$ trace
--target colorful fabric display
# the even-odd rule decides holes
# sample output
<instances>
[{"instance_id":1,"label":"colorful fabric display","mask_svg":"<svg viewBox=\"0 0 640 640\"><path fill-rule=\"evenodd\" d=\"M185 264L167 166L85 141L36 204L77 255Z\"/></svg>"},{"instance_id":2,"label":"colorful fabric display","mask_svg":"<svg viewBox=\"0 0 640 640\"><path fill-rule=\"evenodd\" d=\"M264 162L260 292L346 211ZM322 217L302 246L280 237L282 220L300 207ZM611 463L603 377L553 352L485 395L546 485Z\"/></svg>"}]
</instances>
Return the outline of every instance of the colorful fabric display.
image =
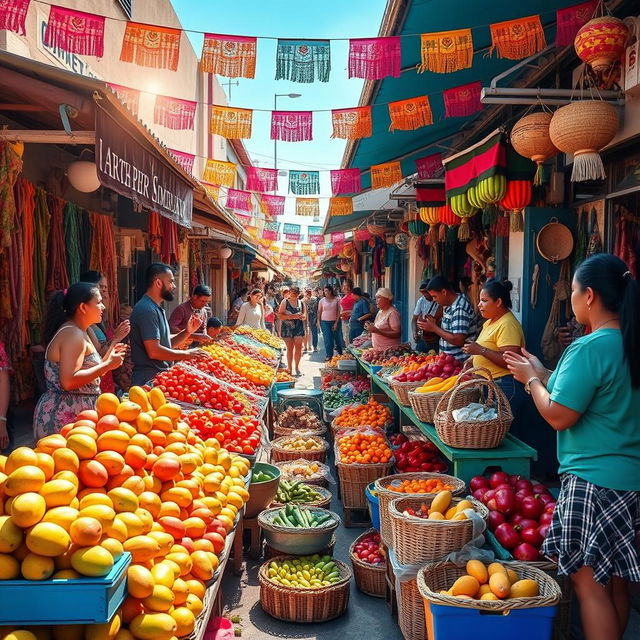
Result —
<instances>
[{"instance_id":1,"label":"colorful fabric display","mask_svg":"<svg viewBox=\"0 0 640 640\"><path fill-rule=\"evenodd\" d=\"M329 216L345 216L353 213L353 198L341 196L343 197L330 197L328 213Z\"/></svg>"},{"instance_id":2,"label":"colorful fabric display","mask_svg":"<svg viewBox=\"0 0 640 640\"><path fill-rule=\"evenodd\" d=\"M278 185L278 170L276 169L251 166L247 168L247 179L246 188L250 191L264 192L277 191Z\"/></svg>"},{"instance_id":3,"label":"colorful fabric display","mask_svg":"<svg viewBox=\"0 0 640 640\"><path fill-rule=\"evenodd\" d=\"M49 47L61 49L68 52L83 55L95 56L101 58L104 53L104 39L105 17L52 5L43 38L43 43Z\"/></svg>"},{"instance_id":4,"label":"colorful fabric display","mask_svg":"<svg viewBox=\"0 0 640 640\"><path fill-rule=\"evenodd\" d=\"M366 229L359 229L354 231L354 239L357 241L365 241L369 240L372 236L372 234Z\"/></svg>"},{"instance_id":5,"label":"colorful fabric display","mask_svg":"<svg viewBox=\"0 0 640 640\"><path fill-rule=\"evenodd\" d=\"M114 91L118 99L127 107L134 117L138 117L140 95L140 91L135 89L112 83L107 83L110 88Z\"/></svg>"},{"instance_id":6,"label":"colorful fabric display","mask_svg":"<svg viewBox=\"0 0 640 640\"><path fill-rule=\"evenodd\" d=\"M446 197L445 193L444 182L440 182L436 184L432 184L418 183L415 185L416 189L416 206L419 208L444 206L446 203Z\"/></svg>"},{"instance_id":7,"label":"colorful fabric display","mask_svg":"<svg viewBox=\"0 0 640 640\"><path fill-rule=\"evenodd\" d=\"M330 52L330 40L297 40L279 39L277 44L276 65L276 80L283 79L300 83L311 83L317 80L321 82L328 82L331 67Z\"/></svg>"},{"instance_id":8,"label":"colorful fabric display","mask_svg":"<svg viewBox=\"0 0 640 640\"><path fill-rule=\"evenodd\" d=\"M421 63L418 68L418 72L430 71L438 73L449 73L472 67L473 55L473 44L471 28L457 30L423 34L421 36Z\"/></svg>"},{"instance_id":9,"label":"colorful fabric display","mask_svg":"<svg viewBox=\"0 0 640 640\"><path fill-rule=\"evenodd\" d=\"M208 159L205 168L203 176L203 180L212 184L227 187L234 187L237 171L237 167L235 163L220 160Z\"/></svg>"},{"instance_id":10,"label":"colorful fabric display","mask_svg":"<svg viewBox=\"0 0 640 640\"><path fill-rule=\"evenodd\" d=\"M170 153L175 159L178 164L183 168L186 173L192 175L195 156L196 155L172 149L167 149Z\"/></svg>"},{"instance_id":11,"label":"colorful fabric display","mask_svg":"<svg viewBox=\"0 0 640 640\"><path fill-rule=\"evenodd\" d=\"M132 22L128 22L125 30L120 57L121 61L134 63L140 66L165 69L176 71L178 66L180 47L180 42L182 31L178 29L163 27Z\"/></svg>"},{"instance_id":12,"label":"colorful fabric display","mask_svg":"<svg viewBox=\"0 0 640 640\"><path fill-rule=\"evenodd\" d=\"M387 187L393 186L402 179L402 173L399 160L371 166L371 185L372 189Z\"/></svg>"},{"instance_id":13,"label":"colorful fabric display","mask_svg":"<svg viewBox=\"0 0 640 640\"><path fill-rule=\"evenodd\" d=\"M205 33L200 65L201 71L235 79L239 77L254 79L255 73L257 50L257 41L256 37L235 36Z\"/></svg>"},{"instance_id":14,"label":"colorful fabric display","mask_svg":"<svg viewBox=\"0 0 640 640\"><path fill-rule=\"evenodd\" d=\"M309 141L312 140L312 123L313 115L311 111L273 111L271 121L271 139L289 142Z\"/></svg>"},{"instance_id":15,"label":"colorful fabric display","mask_svg":"<svg viewBox=\"0 0 640 640\"><path fill-rule=\"evenodd\" d=\"M229 189L227 195L226 208L235 209L241 211L252 212L251 193L248 191L233 189Z\"/></svg>"},{"instance_id":16,"label":"colorful fabric display","mask_svg":"<svg viewBox=\"0 0 640 640\"><path fill-rule=\"evenodd\" d=\"M421 96L419 97L393 102L388 105L391 123L388 131L401 130L414 130L433 123L433 119L428 96Z\"/></svg>"},{"instance_id":17,"label":"colorful fabric display","mask_svg":"<svg viewBox=\"0 0 640 640\"><path fill-rule=\"evenodd\" d=\"M435 177L443 170L442 161L442 157L440 153L435 153L415 160L418 177L422 179L427 179Z\"/></svg>"},{"instance_id":18,"label":"colorful fabric display","mask_svg":"<svg viewBox=\"0 0 640 640\"><path fill-rule=\"evenodd\" d=\"M372 136L372 125L371 106L365 106L348 109L342 109L332 110L332 119L333 129L332 138L357 139Z\"/></svg>"},{"instance_id":19,"label":"colorful fabric display","mask_svg":"<svg viewBox=\"0 0 640 640\"><path fill-rule=\"evenodd\" d=\"M314 218L320 216L319 199L317 198L296 198L296 206L295 215L309 217L313 216Z\"/></svg>"},{"instance_id":20,"label":"colorful fabric display","mask_svg":"<svg viewBox=\"0 0 640 640\"><path fill-rule=\"evenodd\" d=\"M197 104L198 102L157 95L156 97L154 111L154 124L158 124L174 130L193 130Z\"/></svg>"},{"instance_id":21,"label":"colorful fabric display","mask_svg":"<svg viewBox=\"0 0 640 640\"><path fill-rule=\"evenodd\" d=\"M448 89L443 92L443 99L445 107L445 117L465 117L482 110L483 106L480 99L482 86L481 81L477 81L468 84Z\"/></svg>"},{"instance_id":22,"label":"colorful fabric display","mask_svg":"<svg viewBox=\"0 0 640 640\"><path fill-rule=\"evenodd\" d=\"M353 77L374 80L378 80L388 76L399 77L401 69L401 44L399 35L389 37L350 39L349 44L349 56L348 69L349 79Z\"/></svg>"},{"instance_id":23,"label":"colorful fabric display","mask_svg":"<svg viewBox=\"0 0 640 640\"><path fill-rule=\"evenodd\" d=\"M311 195L320 193L319 171L309 171L289 170L289 188L290 192L296 195Z\"/></svg>"},{"instance_id":24,"label":"colorful fabric display","mask_svg":"<svg viewBox=\"0 0 640 640\"><path fill-rule=\"evenodd\" d=\"M25 28L26 17L30 2L30 0L0 0L0 30L6 30L11 31L23 36L26 35Z\"/></svg>"},{"instance_id":25,"label":"colorful fabric display","mask_svg":"<svg viewBox=\"0 0 640 640\"><path fill-rule=\"evenodd\" d=\"M546 46L546 41L539 14L527 17L493 24L490 25L492 40L490 53L497 49L498 57L513 60L517 60L531 56L543 50Z\"/></svg>"},{"instance_id":26,"label":"colorful fabric display","mask_svg":"<svg viewBox=\"0 0 640 640\"><path fill-rule=\"evenodd\" d=\"M260 197L261 203L261 209L264 214L273 217L279 216L284 214L285 206L285 196L271 195L262 193Z\"/></svg>"},{"instance_id":27,"label":"colorful fabric display","mask_svg":"<svg viewBox=\"0 0 640 640\"><path fill-rule=\"evenodd\" d=\"M361 192L361 179L360 170L356 168L350 169L331 170L330 175L332 194L335 195L357 193Z\"/></svg>"},{"instance_id":28,"label":"colorful fabric display","mask_svg":"<svg viewBox=\"0 0 640 640\"><path fill-rule=\"evenodd\" d=\"M598 0L591 0L581 4L557 10L556 15L557 28L556 41L556 46L566 46L573 45L576 36L581 27L589 21L594 15L598 4Z\"/></svg>"},{"instance_id":29,"label":"colorful fabric display","mask_svg":"<svg viewBox=\"0 0 640 640\"><path fill-rule=\"evenodd\" d=\"M210 133L219 135L228 139L241 139L250 138L252 133L252 121L253 109L247 109L228 107L217 105L212 105L210 117Z\"/></svg>"}]
</instances>

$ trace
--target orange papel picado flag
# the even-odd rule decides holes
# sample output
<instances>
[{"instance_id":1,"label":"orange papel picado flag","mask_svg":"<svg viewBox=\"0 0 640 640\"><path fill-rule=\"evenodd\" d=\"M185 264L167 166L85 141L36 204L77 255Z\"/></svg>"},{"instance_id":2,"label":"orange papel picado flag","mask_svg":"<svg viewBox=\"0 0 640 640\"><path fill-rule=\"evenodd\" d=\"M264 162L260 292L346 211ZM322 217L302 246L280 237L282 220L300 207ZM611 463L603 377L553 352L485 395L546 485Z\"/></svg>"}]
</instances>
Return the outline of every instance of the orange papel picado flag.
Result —
<instances>
[{"instance_id":1,"label":"orange papel picado flag","mask_svg":"<svg viewBox=\"0 0 640 640\"><path fill-rule=\"evenodd\" d=\"M178 66L180 46L180 42L182 31L177 29L131 22L127 22L122 44L120 60L127 62L134 62L138 65L146 67L166 69L176 71Z\"/></svg>"},{"instance_id":2,"label":"orange papel picado flag","mask_svg":"<svg viewBox=\"0 0 640 640\"><path fill-rule=\"evenodd\" d=\"M250 138L252 133L252 120L253 110L240 108L228 107L217 105L212 105L210 119L210 133L216 134L228 139L241 139Z\"/></svg>"},{"instance_id":3,"label":"orange papel picado flag","mask_svg":"<svg viewBox=\"0 0 640 640\"><path fill-rule=\"evenodd\" d=\"M514 60L520 59L531 56L543 50L546 46L546 41L539 14L527 17L498 23L490 25L492 43L489 54L496 50L499 57Z\"/></svg>"},{"instance_id":4,"label":"orange papel picado flag","mask_svg":"<svg viewBox=\"0 0 640 640\"><path fill-rule=\"evenodd\" d=\"M438 73L449 73L472 67L473 53L473 42L471 29L467 29L421 34L421 63L418 67L418 72L430 71Z\"/></svg>"},{"instance_id":5,"label":"orange papel picado flag","mask_svg":"<svg viewBox=\"0 0 640 640\"><path fill-rule=\"evenodd\" d=\"M399 160L371 166L371 185L373 189L387 187L391 187L402 179L402 173Z\"/></svg>"},{"instance_id":6,"label":"orange papel picado flag","mask_svg":"<svg viewBox=\"0 0 640 640\"><path fill-rule=\"evenodd\" d=\"M241 77L253 79L255 75L255 71L257 51L257 41L255 37L235 36L205 33L200 65L201 71L232 78Z\"/></svg>"},{"instance_id":7,"label":"orange papel picado flag","mask_svg":"<svg viewBox=\"0 0 640 640\"><path fill-rule=\"evenodd\" d=\"M370 106L365 106L348 109L342 109L332 110L332 119L333 129L332 138L357 139L372 136L372 119Z\"/></svg>"},{"instance_id":8,"label":"orange papel picado flag","mask_svg":"<svg viewBox=\"0 0 640 640\"><path fill-rule=\"evenodd\" d=\"M393 102L389 104L389 113L391 121L389 130L394 131L395 129L404 130L414 130L433 123L433 119L428 96L421 96L419 97Z\"/></svg>"},{"instance_id":9,"label":"orange papel picado flag","mask_svg":"<svg viewBox=\"0 0 640 640\"><path fill-rule=\"evenodd\" d=\"M211 159L207 159L207 161L203 176L203 181L217 186L234 187L237 170L237 167L235 163Z\"/></svg>"},{"instance_id":10,"label":"orange papel picado flag","mask_svg":"<svg viewBox=\"0 0 640 640\"><path fill-rule=\"evenodd\" d=\"M351 197L331 197L329 203L329 207L328 212L329 216L345 216L353 213L353 201Z\"/></svg>"}]
</instances>

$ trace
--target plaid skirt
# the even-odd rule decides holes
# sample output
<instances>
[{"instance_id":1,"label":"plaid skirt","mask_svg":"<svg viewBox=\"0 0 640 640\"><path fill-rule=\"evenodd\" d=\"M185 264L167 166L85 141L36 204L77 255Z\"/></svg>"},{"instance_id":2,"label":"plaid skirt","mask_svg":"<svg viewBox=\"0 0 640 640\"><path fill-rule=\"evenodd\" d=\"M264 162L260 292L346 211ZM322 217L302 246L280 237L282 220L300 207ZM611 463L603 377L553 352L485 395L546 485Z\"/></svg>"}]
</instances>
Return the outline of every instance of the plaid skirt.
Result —
<instances>
[{"instance_id":1,"label":"plaid skirt","mask_svg":"<svg viewBox=\"0 0 640 640\"><path fill-rule=\"evenodd\" d=\"M572 574L584 566L592 567L596 582L606 584L613 575L640 583L640 558L636 543L636 535L640 528L640 492L616 490L600 487L569 473L562 475L561 488L552 523L542 548L543 553L558 563L558 574L563 575Z\"/></svg>"}]
</instances>

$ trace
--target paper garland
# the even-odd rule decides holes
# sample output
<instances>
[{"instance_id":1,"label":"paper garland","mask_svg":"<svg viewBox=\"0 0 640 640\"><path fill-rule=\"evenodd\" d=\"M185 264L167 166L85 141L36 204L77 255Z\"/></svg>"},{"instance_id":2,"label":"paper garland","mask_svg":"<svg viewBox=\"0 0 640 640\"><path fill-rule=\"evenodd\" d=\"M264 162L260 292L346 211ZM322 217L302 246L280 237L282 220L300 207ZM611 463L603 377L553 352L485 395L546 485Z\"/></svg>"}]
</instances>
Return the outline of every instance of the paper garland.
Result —
<instances>
[{"instance_id":1,"label":"paper garland","mask_svg":"<svg viewBox=\"0 0 640 640\"><path fill-rule=\"evenodd\" d=\"M332 110L332 119L333 129L332 138L357 139L372 136L372 125L371 106L365 106L348 109L340 109Z\"/></svg>"},{"instance_id":2,"label":"paper garland","mask_svg":"<svg viewBox=\"0 0 640 640\"><path fill-rule=\"evenodd\" d=\"M492 40L490 53L496 50L499 57L512 60L517 60L531 56L543 50L546 46L545 37L539 14L527 17L493 24L490 25Z\"/></svg>"},{"instance_id":3,"label":"paper garland","mask_svg":"<svg viewBox=\"0 0 640 640\"><path fill-rule=\"evenodd\" d=\"M285 196L272 195L268 194L260 194L261 204L261 209L264 214L273 217L279 216L284 214L286 201Z\"/></svg>"},{"instance_id":4,"label":"paper garland","mask_svg":"<svg viewBox=\"0 0 640 640\"><path fill-rule=\"evenodd\" d=\"M483 106L480 98L481 94L482 85L480 81L476 81L465 85L448 89L443 92L443 97L445 108L445 117L465 117L482 110Z\"/></svg>"},{"instance_id":5,"label":"paper garland","mask_svg":"<svg viewBox=\"0 0 640 640\"><path fill-rule=\"evenodd\" d=\"M355 193L359 193L361 190L361 179L360 170L356 168L349 169L331 170L330 175L332 194L335 195Z\"/></svg>"},{"instance_id":6,"label":"paper garland","mask_svg":"<svg viewBox=\"0 0 640 640\"><path fill-rule=\"evenodd\" d=\"M421 63L418 68L418 72L432 71L438 73L449 73L472 67L473 55L473 42L471 29L463 29L433 33L421 34Z\"/></svg>"},{"instance_id":7,"label":"paper garland","mask_svg":"<svg viewBox=\"0 0 640 640\"><path fill-rule=\"evenodd\" d=\"M215 185L210 184L205 182L201 182L206 192L213 201L219 201L220 187Z\"/></svg>"},{"instance_id":8,"label":"paper garland","mask_svg":"<svg viewBox=\"0 0 640 640\"><path fill-rule=\"evenodd\" d=\"M104 55L104 41L105 17L52 5L50 11L43 39L45 46L62 49L68 52L81 55L94 56L100 58Z\"/></svg>"},{"instance_id":9,"label":"paper garland","mask_svg":"<svg viewBox=\"0 0 640 640\"><path fill-rule=\"evenodd\" d=\"M332 197L329 202L328 214L330 217L335 216L345 216L353 213L353 198L341 196L343 197Z\"/></svg>"},{"instance_id":10,"label":"paper garland","mask_svg":"<svg viewBox=\"0 0 640 640\"><path fill-rule=\"evenodd\" d=\"M290 192L296 195L311 195L320 193L319 171L289 170L289 188Z\"/></svg>"},{"instance_id":11,"label":"paper garland","mask_svg":"<svg viewBox=\"0 0 640 640\"><path fill-rule=\"evenodd\" d=\"M315 198L296 198L296 206L295 215L299 216L314 217L318 217L320 214L319 199Z\"/></svg>"},{"instance_id":12,"label":"paper garland","mask_svg":"<svg viewBox=\"0 0 640 640\"><path fill-rule=\"evenodd\" d=\"M283 224L283 233L286 240L293 241L298 241L300 238L301 225L289 223Z\"/></svg>"},{"instance_id":13,"label":"paper garland","mask_svg":"<svg viewBox=\"0 0 640 640\"><path fill-rule=\"evenodd\" d=\"M197 104L197 102L158 95L156 97L154 111L154 124L162 125L173 130L193 130Z\"/></svg>"},{"instance_id":14,"label":"paper garland","mask_svg":"<svg viewBox=\"0 0 640 640\"><path fill-rule=\"evenodd\" d=\"M575 37L580 28L592 18L598 5L598 0L591 0L578 5L557 10L556 17L557 23L556 46L566 46L573 45Z\"/></svg>"},{"instance_id":15,"label":"paper garland","mask_svg":"<svg viewBox=\"0 0 640 640\"><path fill-rule=\"evenodd\" d=\"M253 110L247 109L228 107L217 105L212 105L210 117L210 133L219 135L228 139L239 139L250 138L252 133L252 120Z\"/></svg>"},{"instance_id":16,"label":"paper garland","mask_svg":"<svg viewBox=\"0 0 640 640\"><path fill-rule=\"evenodd\" d=\"M246 187L248 191L266 192L277 191L278 185L278 169L264 168L251 166L247 168L247 178Z\"/></svg>"},{"instance_id":17,"label":"paper garland","mask_svg":"<svg viewBox=\"0 0 640 640\"><path fill-rule=\"evenodd\" d=\"M279 39L277 44L275 80L285 79L292 82L305 83L311 83L317 80L321 82L328 82L331 67L330 54L330 40L293 40Z\"/></svg>"},{"instance_id":18,"label":"paper garland","mask_svg":"<svg viewBox=\"0 0 640 640\"><path fill-rule=\"evenodd\" d=\"M401 163L396 161L371 166L371 185L373 189L393 186L402 179L402 174L400 164Z\"/></svg>"},{"instance_id":19,"label":"paper garland","mask_svg":"<svg viewBox=\"0 0 640 640\"><path fill-rule=\"evenodd\" d=\"M252 212L251 193L247 191L235 189L228 189L226 204L227 208L240 210L241 211Z\"/></svg>"},{"instance_id":20,"label":"paper garland","mask_svg":"<svg viewBox=\"0 0 640 640\"><path fill-rule=\"evenodd\" d=\"M255 72L257 52L257 39L253 37L222 35L205 33L200 64L201 71L231 78L236 78L240 77L252 79L255 77Z\"/></svg>"},{"instance_id":21,"label":"paper garland","mask_svg":"<svg viewBox=\"0 0 640 640\"><path fill-rule=\"evenodd\" d=\"M140 95L140 91L135 89L112 83L107 83L110 88L115 92L117 97L129 110L133 116L138 117Z\"/></svg>"},{"instance_id":22,"label":"paper garland","mask_svg":"<svg viewBox=\"0 0 640 640\"><path fill-rule=\"evenodd\" d=\"M428 96L417 97L390 103L388 107L391 121L389 131L400 130L414 130L433 123L433 119Z\"/></svg>"},{"instance_id":23,"label":"paper garland","mask_svg":"<svg viewBox=\"0 0 640 640\"><path fill-rule=\"evenodd\" d=\"M442 157L440 153L435 153L415 160L418 177L422 179L429 179L437 176L443 170L442 161Z\"/></svg>"},{"instance_id":24,"label":"paper garland","mask_svg":"<svg viewBox=\"0 0 640 640\"><path fill-rule=\"evenodd\" d=\"M203 180L210 183L226 187L234 187L237 171L237 167L234 163L225 161L209 159L208 158L203 175Z\"/></svg>"},{"instance_id":25,"label":"paper garland","mask_svg":"<svg viewBox=\"0 0 640 640\"><path fill-rule=\"evenodd\" d=\"M163 27L132 22L127 22L120 56L120 60L126 62L134 62L140 66L155 68L168 69L173 71L177 70L179 60L180 42L182 31L178 29Z\"/></svg>"},{"instance_id":26,"label":"paper garland","mask_svg":"<svg viewBox=\"0 0 640 640\"><path fill-rule=\"evenodd\" d=\"M312 140L312 120L313 116L311 111L273 111L271 118L271 139L289 142L309 141Z\"/></svg>"},{"instance_id":27,"label":"paper garland","mask_svg":"<svg viewBox=\"0 0 640 640\"><path fill-rule=\"evenodd\" d=\"M401 44L399 36L350 39L349 44L348 78L359 78L371 80L378 80L388 76L400 77L401 51Z\"/></svg>"},{"instance_id":28,"label":"paper garland","mask_svg":"<svg viewBox=\"0 0 640 640\"><path fill-rule=\"evenodd\" d=\"M195 156L196 155L172 149L168 149L168 150L182 168L190 175L192 175Z\"/></svg>"},{"instance_id":29,"label":"paper garland","mask_svg":"<svg viewBox=\"0 0 640 640\"><path fill-rule=\"evenodd\" d=\"M31 0L4 0L0 2L0 30L6 30L11 31L23 36L26 36L25 25L26 17Z\"/></svg>"}]
</instances>

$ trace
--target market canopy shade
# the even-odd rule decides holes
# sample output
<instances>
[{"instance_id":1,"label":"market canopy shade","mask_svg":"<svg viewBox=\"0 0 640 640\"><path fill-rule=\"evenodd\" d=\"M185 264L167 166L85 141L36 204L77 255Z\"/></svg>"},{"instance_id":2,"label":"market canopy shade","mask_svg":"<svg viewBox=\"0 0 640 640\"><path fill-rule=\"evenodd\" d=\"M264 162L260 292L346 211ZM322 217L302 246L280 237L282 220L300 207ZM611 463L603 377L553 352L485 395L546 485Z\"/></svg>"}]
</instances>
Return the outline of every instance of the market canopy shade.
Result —
<instances>
[{"instance_id":1,"label":"market canopy shade","mask_svg":"<svg viewBox=\"0 0 640 640\"><path fill-rule=\"evenodd\" d=\"M375 213L375 210L367 210L363 211L357 211L347 216L329 217L327 220L324 233L329 233L343 231L348 231L354 229L366 221L369 217Z\"/></svg>"},{"instance_id":2,"label":"market canopy shade","mask_svg":"<svg viewBox=\"0 0 640 640\"><path fill-rule=\"evenodd\" d=\"M405 10L401 9L394 28L387 35L403 35L402 66L403 71L399 78L388 77L373 84L369 99L364 104L373 104L373 136L355 141L346 148L343 168L362 167L362 188L369 188L371 184L370 173L364 169L379 164L400 159L404 177L416 173L415 160L443 149L437 142L463 129L482 112L470 116L445 118L442 91L477 81L486 87L494 77L516 64L513 60L498 58L496 52L489 56L488 51L492 41L488 24L534 15L540 15L547 43L553 46L556 30L556 10L562 8L579 4L579 0L521 0L517 3L497 2L479 2L475 0L459 0L452 12L450 4L439 0L409 1ZM436 73L428 71L418 75L415 69L420 63L420 34L467 28L472 27L475 54L471 68L459 70L454 73ZM423 95L429 94L434 124L411 131L389 131L388 103ZM510 84L517 74L507 79Z\"/></svg>"}]
</instances>

